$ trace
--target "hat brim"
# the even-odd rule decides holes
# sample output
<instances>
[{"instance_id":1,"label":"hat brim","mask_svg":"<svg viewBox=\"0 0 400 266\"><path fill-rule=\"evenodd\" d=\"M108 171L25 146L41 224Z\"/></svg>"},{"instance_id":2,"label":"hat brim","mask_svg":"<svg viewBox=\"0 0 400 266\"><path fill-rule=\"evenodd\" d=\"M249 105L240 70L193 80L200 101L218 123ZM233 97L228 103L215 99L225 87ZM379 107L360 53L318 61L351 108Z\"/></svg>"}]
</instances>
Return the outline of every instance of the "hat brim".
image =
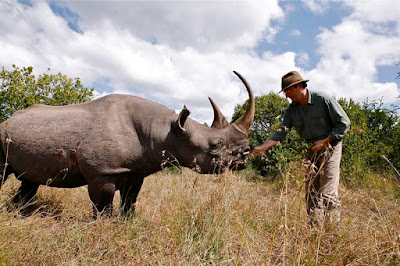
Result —
<instances>
[{"instance_id":1,"label":"hat brim","mask_svg":"<svg viewBox=\"0 0 400 266\"><path fill-rule=\"evenodd\" d=\"M279 93L285 90L290 87L300 83L307 82L310 80L299 80L301 81L297 81L290 84L284 88L282 88L279 92Z\"/></svg>"}]
</instances>

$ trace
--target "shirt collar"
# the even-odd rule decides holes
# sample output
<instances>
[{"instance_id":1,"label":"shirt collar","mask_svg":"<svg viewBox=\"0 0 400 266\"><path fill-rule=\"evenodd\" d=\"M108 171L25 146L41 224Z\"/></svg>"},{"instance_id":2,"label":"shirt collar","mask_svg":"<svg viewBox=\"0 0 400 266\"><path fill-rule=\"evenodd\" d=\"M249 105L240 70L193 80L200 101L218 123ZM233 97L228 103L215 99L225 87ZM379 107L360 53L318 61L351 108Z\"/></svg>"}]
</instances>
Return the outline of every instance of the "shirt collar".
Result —
<instances>
[{"instance_id":1,"label":"shirt collar","mask_svg":"<svg viewBox=\"0 0 400 266\"><path fill-rule=\"evenodd\" d=\"M307 105L312 104L316 103L315 102L315 98L313 94L310 90L306 89L308 93L308 98ZM300 106L302 105L298 102L295 102L291 104L294 106Z\"/></svg>"},{"instance_id":2,"label":"shirt collar","mask_svg":"<svg viewBox=\"0 0 400 266\"><path fill-rule=\"evenodd\" d=\"M311 91L307 89L308 95L308 102L306 103L310 104L314 104L315 100L313 96L312 98L312 92Z\"/></svg>"}]
</instances>

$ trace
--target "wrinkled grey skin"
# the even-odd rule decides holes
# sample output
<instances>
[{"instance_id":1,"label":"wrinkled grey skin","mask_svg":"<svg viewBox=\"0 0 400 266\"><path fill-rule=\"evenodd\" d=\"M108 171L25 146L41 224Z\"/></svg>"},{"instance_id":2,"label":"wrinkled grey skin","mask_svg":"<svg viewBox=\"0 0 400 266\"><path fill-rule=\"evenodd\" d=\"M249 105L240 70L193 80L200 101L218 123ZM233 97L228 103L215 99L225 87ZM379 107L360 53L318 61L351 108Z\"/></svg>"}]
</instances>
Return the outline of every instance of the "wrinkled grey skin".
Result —
<instances>
[{"instance_id":1,"label":"wrinkled grey skin","mask_svg":"<svg viewBox=\"0 0 400 266\"><path fill-rule=\"evenodd\" d=\"M162 105L139 97L124 95L109 95L87 103L57 107L52 106L36 105L16 113L0 125L0 140L1 144L0 155L0 188L10 173L14 173L22 183L13 201L15 205L22 206L32 199L40 184L55 187L70 188L88 185L89 195L94 207L94 216L104 213L108 215L112 215L112 202L116 189L121 191L121 213L133 212L135 202L145 177L158 171L164 166L177 165L188 167L203 174L220 173L226 169L238 170L245 168L244 159L251 150L247 135L254 116L254 99L251 89L243 78L235 72L244 83L249 93L251 105L248 111L232 125L227 122L214 102L210 99L214 112L214 121L212 127L205 127L188 117L189 113L185 106L179 115Z\"/></svg>"}]
</instances>

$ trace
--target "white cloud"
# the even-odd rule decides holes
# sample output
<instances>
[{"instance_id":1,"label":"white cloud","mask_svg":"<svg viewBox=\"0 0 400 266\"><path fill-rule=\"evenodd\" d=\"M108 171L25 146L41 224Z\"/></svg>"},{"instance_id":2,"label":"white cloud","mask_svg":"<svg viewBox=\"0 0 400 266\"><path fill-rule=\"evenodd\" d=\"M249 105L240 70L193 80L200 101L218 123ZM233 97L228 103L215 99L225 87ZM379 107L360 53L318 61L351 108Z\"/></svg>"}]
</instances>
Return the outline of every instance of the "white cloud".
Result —
<instances>
[{"instance_id":1,"label":"white cloud","mask_svg":"<svg viewBox=\"0 0 400 266\"><path fill-rule=\"evenodd\" d=\"M294 36L300 36L301 35L301 31L300 31L297 29L293 29L289 34L289 35Z\"/></svg>"},{"instance_id":2,"label":"white cloud","mask_svg":"<svg viewBox=\"0 0 400 266\"><path fill-rule=\"evenodd\" d=\"M303 51L304 52L299 52L296 56L296 63L299 65L307 66L309 63L310 59L308 53L307 53Z\"/></svg>"},{"instance_id":3,"label":"white cloud","mask_svg":"<svg viewBox=\"0 0 400 266\"><path fill-rule=\"evenodd\" d=\"M57 5L63 4L77 14L81 34L69 28L66 20L54 13L47 2L33 2L31 7L15 1L8 0L0 5L1 30L3 37L0 41L0 64L6 67L15 64L22 66L32 65L37 73L45 72L48 66L53 70L74 77L78 76L88 86L95 82L106 82L105 86L112 87L116 93L130 93L152 99L177 109L186 104L196 120L210 122L213 113L206 97L211 96L220 106L225 115L230 119L235 104L242 103L247 99L247 93L237 78L232 74L232 70L237 70L250 80L251 71L250 65L264 65L263 60L247 52L263 38L274 33L270 20L282 17L283 13L276 1L250 1L196 2L95 1L80 1L56 2Z\"/></svg>"},{"instance_id":4,"label":"white cloud","mask_svg":"<svg viewBox=\"0 0 400 266\"><path fill-rule=\"evenodd\" d=\"M67 20L54 13L48 2L34 1L30 7L14 0L1 0L0 8L0 66L8 67L12 64L23 66L32 65L38 74L46 71L49 66L53 72L61 72L71 77L80 77L86 87L95 84L110 88L107 92L131 93L162 103L173 109L180 109L185 103L192 112L191 116L201 122L211 123L212 112L207 96L212 97L229 120L235 105L243 103L248 96L241 82L233 75L232 70L236 70L248 80L256 94L265 94L272 90L278 92L280 88L280 77L289 70L298 69L316 88L327 88L337 95L362 100L368 97L376 99L384 95L386 99L399 93L396 83L378 83L376 65L389 65L400 61L398 21L400 12L388 11L388 19L384 19L383 12L378 11L369 21L366 15L372 6L363 7L359 1L349 1L355 12L340 24L322 31L318 38L321 59L316 68L307 72L299 69L298 65L305 66L309 59L309 50L298 54L283 51L279 54L269 51L257 55L254 49L259 42L272 40L279 29L271 21L284 19L284 14L277 1L75 1L56 1L51 4L67 7L76 17L80 34L70 28ZM309 1L308 5L321 12L329 6L323 1ZM394 28L398 30L390 36L387 31ZM378 31L379 27L383 27L384 33ZM390 2L382 1L388 7Z\"/></svg>"},{"instance_id":5,"label":"white cloud","mask_svg":"<svg viewBox=\"0 0 400 266\"><path fill-rule=\"evenodd\" d=\"M352 17L363 21L380 22L384 22L393 21L399 24L400 4L398 1L388 0L378 0L380 1L374 0L376 1L346 1L345 3L355 9Z\"/></svg>"},{"instance_id":6,"label":"white cloud","mask_svg":"<svg viewBox=\"0 0 400 266\"><path fill-rule=\"evenodd\" d=\"M331 5L332 1L320 0L301 0L306 7L310 9L313 13L320 14L324 13L329 7Z\"/></svg>"},{"instance_id":7,"label":"white cloud","mask_svg":"<svg viewBox=\"0 0 400 266\"><path fill-rule=\"evenodd\" d=\"M315 69L309 73L310 78L314 81L317 87L326 88L339 96L343 96L350 97L356 100L361 101L367 98L373 99L377 99L383 96L387 102L395 101L399 93L397 86L394 82L392 83L381 84L376 82L377 70L376 66L383 63L388 64L395 64L396 60L400 60L400 37L387 37L371 33L365 30L363 26L359 21L351 20L347 20L334 27L332 31L328 30L324 30L318 37L322 58Z\"/></svg>"},{"instance_id":8,"label":"white cloud","mask_svg":"<svg viewBox=\"0 0 400 266\"><path fill-rule=\"evenodd\" d=\"M262 34L269 31L271 20L282 17L283 13L276 0L270 1L257 0L247 1L124 1L97 1L96 3L85 1L56 2L59 4L63 3L81 16L80 23L83 31L90 31L103 28L105 24L112 23L118 29L122 29L137 38L168 46L174 49L185 49L189 47L202 51L226 50L231 51L240 47L244 48L253 47L262 38Z\"/></svg>"},{"instance_id":9,"label":"white cloud","mask_svg":"<svg viewBox=\"0 0 400 266\"><path fill-rule=\"evenodd\" d=\"M389 1L348 1L344 3L354 8L354 13L330 30L324 29L317 37L321 59L316 68L308 73L315 85L320 88L326 88L339 97L353 98L358 101L362 101L366 99L375 100L383 98L385 102L393 102L398 101L399 89L393 77L393 82L381 83L377 82L378 66L395 66L400 60L400 3Z\"/></svg>"}]
</instances>

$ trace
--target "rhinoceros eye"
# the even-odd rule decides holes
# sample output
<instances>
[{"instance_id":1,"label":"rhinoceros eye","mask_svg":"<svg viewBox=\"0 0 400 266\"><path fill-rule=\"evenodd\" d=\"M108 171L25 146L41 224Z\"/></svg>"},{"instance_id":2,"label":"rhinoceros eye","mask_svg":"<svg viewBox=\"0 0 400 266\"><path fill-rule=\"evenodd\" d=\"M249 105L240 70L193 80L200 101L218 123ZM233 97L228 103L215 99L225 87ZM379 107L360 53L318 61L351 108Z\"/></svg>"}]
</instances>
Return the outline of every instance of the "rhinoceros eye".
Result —
<instances>
[{"instance_id":1,"label":"rhinoceros eye","mask_svg":"<svg viewBox=\"0 0 400 266\"><path fill-rule=\"evenodd\" d=\"M222 139L216 139L209 143L210 150L215 151L215 150L219 150L223 145L223 143Z\"/></svg>"}]
</instances>

